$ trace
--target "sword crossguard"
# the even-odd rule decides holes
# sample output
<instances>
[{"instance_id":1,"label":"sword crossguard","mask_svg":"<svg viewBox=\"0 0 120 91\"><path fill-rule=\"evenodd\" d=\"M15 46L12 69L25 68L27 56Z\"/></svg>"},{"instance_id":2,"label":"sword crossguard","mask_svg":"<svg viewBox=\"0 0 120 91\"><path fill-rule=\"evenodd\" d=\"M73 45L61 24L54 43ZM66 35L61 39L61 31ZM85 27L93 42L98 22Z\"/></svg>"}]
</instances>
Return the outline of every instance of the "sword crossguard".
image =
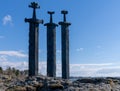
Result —
<instances>
[{"instance_id":1,"label":"sword crossguard","mask_svg":"<svg viewBox=\"0 0 120 91\"><path fill-rule=\"evenodd\" d=\"M40 20L40 23L43 24L44 22L44 20Z\"/></svg>"}]
</instances>

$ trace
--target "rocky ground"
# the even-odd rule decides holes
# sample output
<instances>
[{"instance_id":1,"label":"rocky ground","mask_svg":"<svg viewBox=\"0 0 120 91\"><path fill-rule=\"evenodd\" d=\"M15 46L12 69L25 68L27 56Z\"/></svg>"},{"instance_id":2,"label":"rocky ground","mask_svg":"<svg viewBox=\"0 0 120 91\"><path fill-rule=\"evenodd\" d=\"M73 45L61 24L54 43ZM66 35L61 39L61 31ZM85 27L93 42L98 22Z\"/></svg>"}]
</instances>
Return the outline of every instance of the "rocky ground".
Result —
<instances>
[{"instance_id":1,"label":"rocky ground","mask_svg":"<svg viewBox=\"0 0 120 91\"><path fill-rule=\"evenodd\" d=\"M77 80L74 81L66 80L58 78L53 78L42 76L31 77L27 77L23 79L24 78L11 78L8 76L1 76L0 79L0 91L120 91L120 78L109 78L111 77L105 78L81 78Z\"/></svg>"}]
</instances>

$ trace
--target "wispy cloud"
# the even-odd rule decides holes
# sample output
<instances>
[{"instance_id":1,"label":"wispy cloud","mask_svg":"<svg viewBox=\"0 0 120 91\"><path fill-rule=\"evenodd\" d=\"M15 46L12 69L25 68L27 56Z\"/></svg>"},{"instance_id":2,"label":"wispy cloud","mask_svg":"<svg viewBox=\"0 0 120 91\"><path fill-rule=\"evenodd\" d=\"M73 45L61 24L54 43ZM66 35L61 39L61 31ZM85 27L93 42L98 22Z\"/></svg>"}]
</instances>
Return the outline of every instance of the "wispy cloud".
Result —
<instances>
[{"instance_id":1,"label":"wispy cloud","mask_svg":"<svg viewBox=\"0 0 120 91\"><path fill-rule=\"evenodd\" d=\"M76 51L79 52L83 51L85 49L83 48L77 48Z\"/></svg>"},{"instance_id":2,"label":"wispy cloud","mask_svg":"<svg viewBox=\"0 0 120 91\"><path fill-rule=\"evenodd\" d=\"M104 72L104 69L109 70L108 68L110 67L112 69L114 64L112 63L104 63L100 64L71 64L70 66L71 72L71 76L89 76L87 77L92 76L92 77L101 76L106 76L104 75L109 76L111 76L109 74L105 73L104 74L101 72ZM102 71L99 73L99 72L101 69Z\"/></svg>"},{"instance_id":3,"label":"wispy cloud","mask_svg":"<svg viewBox=\"0 0 120 91\"><path fill-rule=\"evenodd\" d=\"M78 76L87 77L105 77L109 76L113 77L120 76L120 63L118 64L119 63L114 64L116 63L103 63L99 64L100 63L96 64L70 64L70 76L76 76L80 77ZM23 70L28 69L28 61L17 62L19 61L12 62L7 59L8 58L4 56L0 56L0 67L1 65L4 69L10 66L10 67L14 67L18 69ZM39 64L39 73L44 74L42 75L46 75L46 71L47 65L45 61L40 61ZM56 72L57 76L61 76L61 64L57 64L56 69L57 69Z\"/></svg>"},{"instance_id":4,"label":"wispy cloud","mask_svg":"<svg viewBox=\"0 0 120 91\"><path fill-rule=\"evenodd\" d=\"M10 15L6 15L5 17L4 15L3 21L3 25L9 24L12 25L13 24L12 21L12 16Z\"/></svg>"},{"instance_id":5,"label":"wispy cloud","mask_svg":"<svg viewBox=\"0 0 120 91\"><path fill-rule=\"evenodd\" d=\"M7 59L6 56L2 55L0 57L0 62L4 62L8 60Z\"/></svg>"},{"instance_id":6,"label":"wispy cloud","mask_svg":"<svg viewBox=\"0 0 120 91\"><path fill-rule=\"evenodd\" d=\"M19 51L0 51L0 55L12 56L19 57L27 57L27 54L25 54Z\"/></svg>"},{"instance_id":7,"label":"wispy cloud","mask_svg":"<svg viewBox=\"0 0 120 91\"><path fill-rule=\"evenodd\" d=\"M99 64L70 64L70 76L76 76L80 77L78 76L89 77L101 77L114 76L112 77L119 76L120 74L120 66L119 68L118 64L110 63L103 63ZM39 65L39 72L42 74L46 75L46 67L47 69L46 64L46 62L44 61L42 62L40 62ZM56 68L57 70L56 72L57 76L61 76L61 72L62 74L61 69L61 64L57 64Z\"/></svg>"},{"instance_id":8,"label":"wispy cloud","mask_svg":"<svg viewBox=\"0 0 120 91\"><path fill-rule=\"evenodd\" d=\"M77 76L90 77L88 76L95 77L99 77L97 76L102 77L100 76L104 77L111 76L115 77L116 76L120 76L120 63L97 63L95 64L70 64L70 76ZM4 68L5 70L8 67L14 67L18 69L23 70L28 69L28 63L27 58L26 60L27 55L20 51L0 51L0 66ZM46 61L39 61L39 73L40 73L44 75L46 75L46 71L47 65ZM61 76L61 63L57 63L56 65L57 69L56 67L56 72L57 76ZM14 61L13 57L19 57L19 58L23 60L24 61L16 61L16 58ZM9 58L11 58L12 56L12 59ZM26 59L23 59L24 58Z\"/></svg>"},{"instance_id":9,"label":"wispy cloud","mask_svg":"<svg viewBox=\"0 0 120 91\"><path fill-rule=\"evenodd\" d=\"M14 67L18 69L23 70L28 69L28 62L24 60L25 61L15 61L17 60L10 57L7 55L5 54L7 53L2 53L1 51L0 58L0 67L3 67L1 68L6 69L8 67ZM2 55L1 56L1 54L2 54ZM14 56L14 55L13 54L13 56ZM13 59L13 60L12 61L12 59ZM19 59L18 58L18 60L19 60Z\"/></svg>"}]
</instances>

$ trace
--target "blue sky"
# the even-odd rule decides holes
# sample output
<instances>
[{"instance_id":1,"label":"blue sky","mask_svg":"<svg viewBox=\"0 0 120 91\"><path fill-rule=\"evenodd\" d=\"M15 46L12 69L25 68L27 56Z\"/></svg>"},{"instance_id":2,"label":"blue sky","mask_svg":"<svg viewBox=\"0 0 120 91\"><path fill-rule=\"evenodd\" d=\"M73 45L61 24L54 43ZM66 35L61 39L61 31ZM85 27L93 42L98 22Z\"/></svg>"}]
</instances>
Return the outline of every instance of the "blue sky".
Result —
<instances>
[{"instance_id":1,"label":"blue sky","mask_svg":"<svg viewBox=\"0 0 120 91\"><path fill-rule=\"evenodd\" d=\"M72 23L73 24L69 27L70 31L70 57L71 71L71 75L80 76L119 76L120 74L120 4L119 6L120 0L82 0L76 1L72 0L68 1L62 0L21 0L2 0L1 3L0 7L1 11L0 16L0 60L0 66L4 67L11 66L21 69L27 69L28 55L28 40L29 24L28 24L24 22L24 18L31 18L32 16L32 9L27 7L29 4L34 1L39 3L39 4L41 8L37 10L37 18L39 19L43 19L45 23L49 22L49 16L46 11L55 11L55 14L53 15L53 19L55 23L59 23L58 22L63 20L63 18L61 14L61 10L68 10L69 14L67 16L67 21ZM39 27L40 31L39 32L39 60L41 64L45 64L39 67L41 73L46 74L45 72L46 68L45 63L46 65L46 27L41 24ZM59 25L56 29L57 37L57 49L56 47L57 53L57 66L58 64L59 66L61 62L61 29ZM58 75L60 75L61 71L60 65L57 71Z\"/></svg>"}]
</instances>

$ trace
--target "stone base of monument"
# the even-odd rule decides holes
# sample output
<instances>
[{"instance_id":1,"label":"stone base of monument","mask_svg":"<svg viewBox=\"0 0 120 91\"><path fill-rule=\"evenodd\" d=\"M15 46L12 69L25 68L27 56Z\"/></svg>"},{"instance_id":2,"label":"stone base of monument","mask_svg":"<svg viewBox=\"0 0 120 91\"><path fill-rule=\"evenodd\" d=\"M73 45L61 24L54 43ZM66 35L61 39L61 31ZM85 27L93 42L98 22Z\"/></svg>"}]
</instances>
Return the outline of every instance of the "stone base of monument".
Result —
<instances>
[{"instance_id":1,"label":"stone base of monument","mask_svg":"<svg viewBox=\"0 0 120 91\"><path fill-rule=\"evenodd\" d=\"M120 91L120 78L81 78L79 79L74 81L68 80L57 78L53 78L42 76L39 76L35 77L28 77L23 80L11 81L8 85L7 83L6 90L4 90L0 88L0 91ZM0 86L1 87L5 84L2 84L2 86Z\"/></svg>"}]
</instances>

